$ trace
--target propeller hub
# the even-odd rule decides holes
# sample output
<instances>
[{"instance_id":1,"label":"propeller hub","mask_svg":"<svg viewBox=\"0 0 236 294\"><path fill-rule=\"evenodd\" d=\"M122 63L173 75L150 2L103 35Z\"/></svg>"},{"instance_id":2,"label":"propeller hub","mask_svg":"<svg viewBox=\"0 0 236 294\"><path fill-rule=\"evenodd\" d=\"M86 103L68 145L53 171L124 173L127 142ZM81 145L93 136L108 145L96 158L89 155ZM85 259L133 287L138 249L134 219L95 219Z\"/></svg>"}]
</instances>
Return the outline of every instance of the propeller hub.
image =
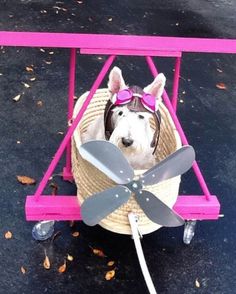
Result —
<instances>
[{"instance_id":1,"label":"propeller hub","mask_svg":"<svg viewBox=\"0 0 236 294\"><path fill-rule=\"evenodd\" d=\"M143 186L140 180L137 180L133 181L129 182L131 183L126 184L126 185L131 192L135 193L142 190Z\"/></svg>"}]
</instances>

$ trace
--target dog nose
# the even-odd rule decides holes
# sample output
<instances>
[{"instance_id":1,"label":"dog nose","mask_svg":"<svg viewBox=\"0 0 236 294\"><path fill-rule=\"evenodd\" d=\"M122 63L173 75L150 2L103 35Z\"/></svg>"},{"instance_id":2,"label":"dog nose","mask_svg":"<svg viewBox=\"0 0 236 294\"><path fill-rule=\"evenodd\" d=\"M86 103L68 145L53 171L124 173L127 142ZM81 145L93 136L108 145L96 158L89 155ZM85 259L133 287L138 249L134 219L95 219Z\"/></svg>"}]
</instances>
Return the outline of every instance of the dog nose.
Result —
<instances>
[{"instance_id":1,"label":"dog nose","mask_svg":"<svg viewBox=\"0 0 236 294\"><path fill-rule=\"evenodd\" d=\"M133 140L129 138L124 138L123 136L122 140L122 144L126 147L128 147L132 145L134 141Z\"/></svg>"}]
</instances>

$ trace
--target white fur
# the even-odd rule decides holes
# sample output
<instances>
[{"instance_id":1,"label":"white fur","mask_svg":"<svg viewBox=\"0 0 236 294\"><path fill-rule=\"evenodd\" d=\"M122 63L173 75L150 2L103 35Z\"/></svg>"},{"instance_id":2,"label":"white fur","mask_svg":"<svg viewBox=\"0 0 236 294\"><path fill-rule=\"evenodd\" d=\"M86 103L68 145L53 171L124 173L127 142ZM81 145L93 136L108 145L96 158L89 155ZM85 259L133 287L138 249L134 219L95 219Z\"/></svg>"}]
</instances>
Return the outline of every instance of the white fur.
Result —
<instances>
[{"instance_id":1,"label":"white fur","mask_svg":"<svg viewBox=\"0 0 236 294\"><path fill-rule=\"evenodd\" d=\"M132 112L128 110L127 106L118 106L113 109L112 122L114 129L110 138L109 141L119 147L128 161L134 169L150 169L155 163L155 158L153 154L153 147L150 146L153 139L154 131L150 125L150 119L153 115L149 112ZM91 123L86 131L82 136L82 143L92 140L105 140L104 120L103 115L101 115ZM114 67L109 76L108 87L112 94L114 94L122 89L128 88L126 87L120 68ZM152 83L145 88L144 91L153 95L157 98L156 103L159 103L164 88L165 78L163 74L159 74ZM129 147L125 147L122 142L122 138L128 138L133 140L133 144ZM139 118L140 115L145 118ZM119 113L122 111L122 115Z\"/></svg>"}]
</instances>

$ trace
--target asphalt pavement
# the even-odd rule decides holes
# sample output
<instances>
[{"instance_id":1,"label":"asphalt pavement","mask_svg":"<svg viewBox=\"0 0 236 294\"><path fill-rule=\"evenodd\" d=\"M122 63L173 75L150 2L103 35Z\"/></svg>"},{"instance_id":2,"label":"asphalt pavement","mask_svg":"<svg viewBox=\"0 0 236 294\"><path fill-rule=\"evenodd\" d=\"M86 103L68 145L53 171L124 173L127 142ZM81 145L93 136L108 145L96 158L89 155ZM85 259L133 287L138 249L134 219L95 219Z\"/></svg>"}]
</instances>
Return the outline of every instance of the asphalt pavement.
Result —
<instances>
[{"instance_id":1,"label":"asphalt pavement","mask_svg":"<svg viewBox=\"0 0 236 294\"><path fill-rule=\"evenodd\" d=\"M89 227L81 222L76 222L72 228L69 222L56 222L54 238L44 242L36 242L30 234L34 223L25 221L24 205L26 196L34 193L37 185L21 185L17 179L19 175L29 176L39 183L61 141L66 130L66 106L68 87L68 69L69 51L65 49L0 47L0 177L1 181L0 194L0 293L51 294L76 293L148 293L139 265L132 238L113 233L98 227ZM212 194L217 195L221 203L221 212L225 216L217 221L203 221L197 223L196 234L191 244L187 246L182 242L183 228L163 228L143 238L142 243L148 266L158 293L168 294L183 293L235 294L236 282L236 251L235 246L236 204L236 135L236 86L235 82L236 56L229 54L185 54L181 68L178 114L190 143L196 149L197 159ZM210 38L235 38L236 20L236 4L234 0L210 1L181 0L177 1L129 0L117 1L93 0L70 1L34 0L8 1L0 0L0 31L23 31L126 34L137 35L199 37ZM78 56L76 93L76 97L89 89L104 61L104 56ZM141 57L120 57L115 63L122 68L125 77L129 83L144 86L152 80ZM64 158L58 166L45 192L50 194L56 191L51 184L58 187L58 194L76 194L76 185L61 180L60 173L64 165ZM202 192L190 171L182 178L180 193L197 194ZM159 68L167 77L167 91L171 91L174 64L172 59L161 58L156 60ZM115 277L107 282L105 278L106 272L115 269ZM50 269L45 268L45 255L50 259ZM93 249L98 249L105 254L101 257L95 254ZM114 260L113 266L107 264Z\"/></svg>"}]
</instances>

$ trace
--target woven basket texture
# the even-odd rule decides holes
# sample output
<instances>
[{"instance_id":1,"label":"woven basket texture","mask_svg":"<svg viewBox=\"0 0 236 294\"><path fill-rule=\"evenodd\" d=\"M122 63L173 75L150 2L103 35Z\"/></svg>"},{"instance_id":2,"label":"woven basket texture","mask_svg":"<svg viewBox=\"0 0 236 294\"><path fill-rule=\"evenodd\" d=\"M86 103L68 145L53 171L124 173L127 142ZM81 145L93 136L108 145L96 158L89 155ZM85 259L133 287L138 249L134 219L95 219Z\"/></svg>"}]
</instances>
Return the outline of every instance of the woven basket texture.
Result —
<instances>
[{"instance_id":1,"label":"woven basket texture","mask_svg":"<svg viewBox=\"0 0 236 294\"><path fill-rule=\"evenodd\" d=\"M77 186L77 194L80 205L88 197L89 197L95 193L100 192L108 188L117 185L96 168L80 156L78 149L81 144L81 134L86 131L87 128L92 121L104 113L104 109L108 99L110 98L110 93L107 88L97 90L73 135L72 144L72 170L75 182ZM129 200L105 218L99 223L105 229L118 233L125 234L131 234L130 225L128 219L128 213L132 211L138 216L138 223L139 229L142 234L148 234L160 228L161 226L151 221L144 213L136 201L133 194ZM155 153L156 161L159 162L181 147L181 143L180 138L169 113L163 103L160 104L161 119L162 117L159 143ZM146 186L145 189L151 192L157 197L170 207L172 208L176 201L178 196L180 180L180 176L178 176L173 178L151 186ZM88 94L86 91L78 100L75 105L73 117L76 116ZM137 176L145 172L145 170L135 170L135 175ZM155 127L154 121L152 121L150 126Z\"/></svg>"}]
</instances>

